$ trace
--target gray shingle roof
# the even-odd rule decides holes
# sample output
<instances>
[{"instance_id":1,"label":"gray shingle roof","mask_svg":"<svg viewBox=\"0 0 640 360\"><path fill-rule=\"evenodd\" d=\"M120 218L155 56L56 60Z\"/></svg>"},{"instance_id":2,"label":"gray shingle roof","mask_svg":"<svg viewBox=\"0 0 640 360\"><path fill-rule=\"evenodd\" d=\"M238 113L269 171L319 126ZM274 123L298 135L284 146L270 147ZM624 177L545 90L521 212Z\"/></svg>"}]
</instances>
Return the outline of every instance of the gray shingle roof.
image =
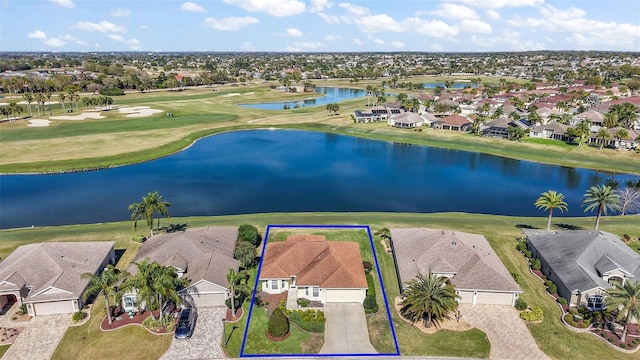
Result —
<instances>
[{"instance_id":1,"label":"gray shingle roof","mask_svg":"<svg viewBox=\"0 0 640 360\"><path fill-rule=\"evenodd\" d=\"M228 281L226 277L228 269L238 270L239 264L237 260L233 259L233 254L238 235L238 227L202 227L184 231L157 235L150 238L143 244L133 262L139 262L146 258L166 266L172 266L185 271L184 277L190 279L192 284L204 279L224 287L228 287ZM127 270L133 274L137 270L133 264Z\"/></svg>"},{"instance_id":2,"label":"gray shingle roof","mask_svg":"<svg viewBox=\"0 0 640 360\"><path fill-rule=\"evenodd\" d=\"M571 231L560 231L556 233L538 234L529 234L528 239L543 259L548 263L552 270L570 291L578 290L583 291L589 290L599 286L603 288L611 287L601 277L598 273L598 266L603 271L608 271L619 267L636 277L640 277L640 255L636 253L613 234L601 231L583 230L575 230Z\"/></svg>"},{"instance_id":3,"label":"gray shingle roof","mask_svg":"<svg viewBox=\"0 0 640 360\"><path fill-rule=\"evenodd\" d=\"M18 290L25 286L32 288L25 300L25 302L78 298L87 286L88 280L81 277L82 273L96 273L100 268L104 259L108 257L114 246L114 242L46 242L20 246L4 260L0 264L0 283L3 283L2 290Z\"/></svg>"},{"instance_id":4,"label":"gray shingle roof","mask_svg":"<svg viewBox=\"0 0 640 360\"><path fill-rule=\"evenodd\" d=\"M522 292L519 287L495 253L485 238L481 235L444 230L421 228L404 228L402 229L391 229L391 236L398 267L400 278L403 283L416 277L418 271L424 274L431 272L438 273L455 273L450 283L461 289L505 291Z\"/></svg>"}]
</instances>

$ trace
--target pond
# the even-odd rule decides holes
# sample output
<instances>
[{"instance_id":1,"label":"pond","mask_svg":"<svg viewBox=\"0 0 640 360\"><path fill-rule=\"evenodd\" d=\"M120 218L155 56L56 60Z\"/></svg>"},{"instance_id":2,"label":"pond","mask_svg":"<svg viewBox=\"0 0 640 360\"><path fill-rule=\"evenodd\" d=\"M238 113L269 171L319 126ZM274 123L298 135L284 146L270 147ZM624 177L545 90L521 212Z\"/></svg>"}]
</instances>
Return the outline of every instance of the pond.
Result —
<instances>
[{"instance_id":1,"label":"pond","mask_svg":"<svg viewBox=\"0 0 640 360\"><path fill-rule=\"evenodd\" d=\"M585 190L592 185L601 184L611 178L622 180L632 177L590 170L547 165L461 151L399 144L340 135L290 130L255 130L220 134L202 139L184 151L164 158L144 163L98 171L52 175L0 175L0 227L5 229L18 227L116 221L129 219L128 205L138 201L150 191L157 190L170 203L171 216L213 215L273 212L340 211L439 212L449 211L524 216L546 216L532 205L541 192L551 189L564 193L570 210L556 216L585 216L580 204Z\"/></svg>"},{"instance_id":2,"label":"pond","mask_svg":"<svg viewBox=\"0 0 640 360\"><path fill-rule=\"evenodd\" d=\"M338 103L347 100L366 96L366 90L348 88L330 87L316 87L315 92L324 95L320 97L294 101L293 101L258 103L246 104L237 104L242 107L270 110L281 110L315 106L326 105L332 103Z\"/></svg>"}]
</instances>

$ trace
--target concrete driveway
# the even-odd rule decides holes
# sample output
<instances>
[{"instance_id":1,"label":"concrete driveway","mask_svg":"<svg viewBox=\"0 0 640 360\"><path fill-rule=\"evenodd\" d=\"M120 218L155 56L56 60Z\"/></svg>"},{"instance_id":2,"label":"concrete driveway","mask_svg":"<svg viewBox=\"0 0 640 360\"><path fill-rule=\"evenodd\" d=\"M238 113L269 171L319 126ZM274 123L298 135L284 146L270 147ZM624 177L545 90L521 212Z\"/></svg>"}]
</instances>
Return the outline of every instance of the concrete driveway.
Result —
<instances>
[{"instance_id":1,"label":"concrete driveway","mask_svg":"<svg viewBox=\"0 0 640 360\"><path fill-rule=\"evenodd\" d=\"M320 354L377 354L375 348L371 345L364 311L362 304L358 303L336 303L332 304L325 304L323 310L325 314L326 321L325 326L325 341L323 346L320 351Z\"/></svg>"},{"instance_id":2,"label":"concrete driveway","mask_svg":"<svg viewBox=\"0 0 640 360\"><path fill-rule=\"evenodd\" d=\"M24 327L24 330L17 337L15 341L9 348L2 358L4 360L31 360L50 359L67 329L71 323L71 314L63 314L59 315L50 315L36 316L27 322L15 322L3 321L1 326L6 327Z\"/></svg>"},{"instance_id":3,"label":"concrete driveway","mask_svg":"<svg viewBox=\"0 0 640 360\"><path fill-rule=\"evenodd\" d=\"M160 359L166 360L185 359L189 359L193 360L200 359L221 359L225 357L224 353L221 347L223 332L223 324L222 320L226 314L226 307L200 307L197 311L197 319L192 337L189 339L173 339L169 348Z\"/></svg>"},{"instance_id":4,"label":"concrete driveway","mask_svg":"<svg viewBox=\"0 0 640 360\"><path fill-rule=\"evenodd\" d=\"M462 319L476 327L486 334L491 345L490 356L491 359L496 359L541 360L550 358L540 350L531 334L523 321L519 317L519 312L510 306L490 305L477 305L461 304L459 307L462 315Z\"/></svg>"}]
</instances>

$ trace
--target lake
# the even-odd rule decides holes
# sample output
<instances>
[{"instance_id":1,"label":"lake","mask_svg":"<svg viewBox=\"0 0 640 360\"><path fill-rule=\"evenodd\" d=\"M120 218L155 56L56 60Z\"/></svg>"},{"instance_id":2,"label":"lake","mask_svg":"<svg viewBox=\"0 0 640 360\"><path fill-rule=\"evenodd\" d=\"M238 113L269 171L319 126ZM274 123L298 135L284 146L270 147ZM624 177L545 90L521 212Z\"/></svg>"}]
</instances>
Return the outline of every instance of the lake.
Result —
<instances>
[{"instance_id":1,"label":"lake","mask_svg":"<svg viewBox=\"0 0 640 360\"><path fill-rule=\"evenodd\" d=\"M315 92L324 95L320 97L303 100L278 102L257 103L247 104L237 104L242 107L270 110L280 110L325 105L332 103L338 103L347 100L366 96L366 90L334 87L316 87Z\"/></svg>"},{"instance_id":2,"label":"lake","mask_svg":"<svg viewBox=\"0 0 640 360\"><path fill-rule=\"evenodd\" d=\"M97 171L54 175L0 175L0 227L4 229L17 227L117 221L129 219L128 205L138 201L150 191L158 190L170 204L171 216L214 215L274 212L327 211L462 212L526 216L546 216L545 212L535 208L533 203L541 192L551 189L564 193L570 210L553 216L585 216L580 203L585 190L610 178L624 180L632 177L591 170L553 166L462 151L399 144L340 135L290 130L254 130L221 134L201 139L186 150L164 158L144 163Z\"/></svg>"}]
</instances>

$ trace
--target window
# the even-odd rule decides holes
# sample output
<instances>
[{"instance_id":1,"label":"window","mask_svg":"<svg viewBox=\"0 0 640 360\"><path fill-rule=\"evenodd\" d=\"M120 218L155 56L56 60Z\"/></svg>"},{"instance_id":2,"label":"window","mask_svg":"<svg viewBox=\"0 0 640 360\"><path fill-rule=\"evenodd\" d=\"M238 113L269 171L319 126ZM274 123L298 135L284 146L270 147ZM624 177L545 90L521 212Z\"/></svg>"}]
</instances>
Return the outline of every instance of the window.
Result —
<instances>
[{"instance_id":1,"label":"window","mask_svg":"<svg viewBox=\"0 0 640 360\"><path fill-rule=\"evenodd\" d=\"M272 280L272 290L277 290L278 288L278 280Z\"/></svg>"},{"instance_id":2,"label":"window","mask_svg":"<svg viewBox=\"0 0 640 360\"><path fill-rule=\"evenodd\" d=\"M591 309L602 309L603 307L603 296L599 295L592 295L588 297L587 302L587 307Z\"/></svg>"},{"instance_id":3,"label":"window","mask_svg":"<svg viewBox=\"0 0 640 360\"><path fill-rule=\"evenodd\" d=\"M283 290L286 286L286 280L282 280L281 283L281 288L283 288Z\"/></svg>"},{"instance_id":4,"label":"window","mask_svg":"<svg viewBox=\"0 0 640 360\"><path fill-rule=\"evenodd\" d=\"M127 309L131 308L135 308L136 297L132 295L128 296L125 296L124 299L124 307Z\"/></svg>"},{"instance_id":5,"label":"window","mask_svg":"<svg viewBox=\"0 0 640 360\"><path fill-rule=\"evenodd\" d=\"M319 297L319 287L313 287L312 289L313 291L312 296L316 298Z\"/></svg>"}]
</instances>

